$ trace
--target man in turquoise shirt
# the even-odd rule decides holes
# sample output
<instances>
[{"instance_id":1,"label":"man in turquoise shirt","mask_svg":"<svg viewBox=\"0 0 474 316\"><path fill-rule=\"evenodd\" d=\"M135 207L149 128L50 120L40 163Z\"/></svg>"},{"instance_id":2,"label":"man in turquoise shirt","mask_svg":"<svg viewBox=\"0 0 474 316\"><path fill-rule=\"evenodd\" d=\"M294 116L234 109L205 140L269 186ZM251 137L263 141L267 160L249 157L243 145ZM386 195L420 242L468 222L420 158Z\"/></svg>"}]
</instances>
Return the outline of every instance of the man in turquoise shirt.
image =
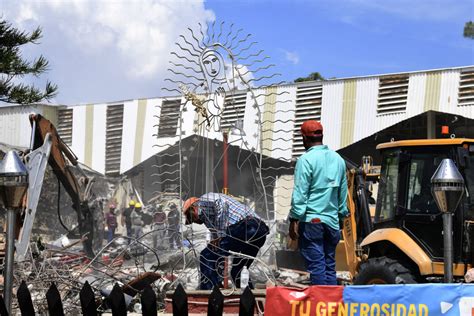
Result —
<instances>
[{"instance_id":1,"label":"man in turquoise shirt","mask_svg":"<svg viewBox=\"0 0 474 316\"><path fill-rule=\"evenodd\" d=\"M290 222L289 234L292 239L299 238L299 249L305 259L311 279L312 285L336 285L335 256L336 247L340 239L339 221L348 214L346 203L347 193L347 182L345 161L335 152L322 143L323 135L323 128L320 122L313 120L308 120L300 127L306 152L298 159L295 170L291 209L289 216Z\"/></svg>"}]
</instances>

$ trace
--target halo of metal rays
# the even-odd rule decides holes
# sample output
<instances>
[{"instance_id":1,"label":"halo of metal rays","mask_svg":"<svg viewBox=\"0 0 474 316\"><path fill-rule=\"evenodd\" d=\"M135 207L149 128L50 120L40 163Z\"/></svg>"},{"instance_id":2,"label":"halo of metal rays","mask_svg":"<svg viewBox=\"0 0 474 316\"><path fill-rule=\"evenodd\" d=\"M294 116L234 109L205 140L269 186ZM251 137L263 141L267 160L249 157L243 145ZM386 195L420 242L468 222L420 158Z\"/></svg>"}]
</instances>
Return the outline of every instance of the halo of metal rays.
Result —
<instances>
[{"instance_id":1,"label":"halo of metal rays","mask_svg":"<svg viewBox=\"0 0 474 316\"><path fill-rule=\"evenodd\" d=\"M226 95L232 97L239 91L245 91L247 103L251 103L256 113L254 121L258 128L254 136L257 140L256 147L252 145L242 136L236 141L241 149L237 156L235 168L243 174L245 165L252 160L257 166L256 170L251 171L256 194L252 197L255 204L261 205L258 211L267 219L271 219L269 208L279 204L275 201L269 202L270 195L266 189L275 186L276 177L264 176L265 172L281 171L285 168L285 173L292 173L292 166L265 166L264 162L268 158L261 153L284 149L276 147L272 148L264 147L267 141L291 141L293 130L275 130L288 136L278 136L274 133L266 137L261 129L264 124L287 123L295 114L295 110L284 110L266 111L272 115L273 119L263 119L264 100L270 97L274 99L274 106L289 102L280 100L289 92L279 92L275 89L268 89L284 83L282 82L270 83L280 75L273 72L275 64L270 63L270 57L265 55L263 50L256 49L258 42L251 41L252 35L243 33L243 29L235 30L234 24L218 23L214 22L207 25L198 24L197 28L187 28L185 34L180 35L176 43L176 50L172 52L168 71L169 77L164 80L169 84L162 90L172 95L183 97L180 106L179 125L176 135L178 147L178 162L171 164L158 159L154 165L157 171L152 176L158 179L153 183L162 185L167 181L180 183L176 188L170 190L180 195L180 209L184 200L200 180L196 176L198 170L193 170L194 176L182 174L187 161L183 159L195 153L205 153L205 147L197 141L189 148L182 148L183 124L183 111L196 110L194 133L204 137L208 136L210 122L213 118L207 108L212 102L214 91L209 85L205 71L199 58L205 50L221 48L227 56L218 53L222 59L228 58L232 64L224 65L225 73L230 72L230 79L227 83L233 88L225 91ZM189 267L199 266L199 254L196 250L206 245L203 234L195 231L190 227L182 226L181 231L182 240L187 240L191 246L188 250L183 247L182 254L183 267L173 284L199 272ZM267 241L260 253L267 255L281 245L275 245L274 239L275 225L273 221L269 225L271 234L267 236ZM243 110L238 108L234 102L223 103L218 116L220 116L219 124L232 124L230 120L222 116L223 112L231 109L241 115ZM254 263L270 274L270 268L260 266L265 263L258 260ZM275 118L276 113L285 115L288 120ZM155 145L159 152L170 145ZM253 155L244 155L243 150L249 151ZM219 163L223 159L222 154L217 157ZM218 182L214 175L214 186ZM168 180L161 176L168 174ZM159 129L160 122L154 126ZM257 88L253 85L262 83ZM217 172L217 166L212 171ZM159 137L158 132L154 136Z\"/></svg>"}]
</instances>

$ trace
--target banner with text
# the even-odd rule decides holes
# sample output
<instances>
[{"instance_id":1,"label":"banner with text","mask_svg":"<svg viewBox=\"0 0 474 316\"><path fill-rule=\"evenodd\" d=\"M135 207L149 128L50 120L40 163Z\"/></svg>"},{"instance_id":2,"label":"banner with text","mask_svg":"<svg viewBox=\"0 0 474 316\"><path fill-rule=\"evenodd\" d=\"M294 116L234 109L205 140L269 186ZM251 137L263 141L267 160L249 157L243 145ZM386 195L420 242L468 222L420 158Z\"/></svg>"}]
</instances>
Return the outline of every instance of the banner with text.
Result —
<instances>
[{"instance_id":1,"label":"banner with text","mask_svg":"<svg viewBox=\"0 0 474 316\"><path fill-rule=\"evenodd\" d=\"M266 292L265 315L277 316L282 315L294 316L299 315L303 316L324 315L338 315L338 306L342 304L344 286L312 286L303 290L283 287L276 287L268 288Z\"/></svg>"},{"instance_id":2,"label":"banner with text","mask_svg":"<svg viewBox=\"0 0 474 316\"><path fill-rule=\"evenodd\" d=\"M383 316L426 316L430 315L465 316L474 316L474 285L464 284L419 284L415 285L382 285L360 286L312 286L303 290L280 287L267 288L265 315L278 316Z\"/></svg>"}]
</instances>

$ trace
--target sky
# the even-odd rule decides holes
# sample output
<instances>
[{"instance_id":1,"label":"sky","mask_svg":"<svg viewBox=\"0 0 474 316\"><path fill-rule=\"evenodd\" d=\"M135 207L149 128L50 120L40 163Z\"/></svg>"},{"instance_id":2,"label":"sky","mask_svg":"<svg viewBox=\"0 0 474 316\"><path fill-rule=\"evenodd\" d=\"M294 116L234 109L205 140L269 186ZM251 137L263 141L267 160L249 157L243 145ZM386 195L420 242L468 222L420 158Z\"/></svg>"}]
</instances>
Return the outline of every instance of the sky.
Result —
<instances>
[{"instance_id":1,"label":"sky","mask_svg":"<svg viewBox=\"0 0 474 316\"><path fill-rule=\"evenodd\" d=\"M326 78L337 78L474 65L474 40L464 38L462 34L465 21L474 20L474 1L470 0L276 0L135 0L0 0L1 17L22 30L31 31L41 25L43 37L38 45L28 45L22 48L23 57L31 59L41 54L49 60L49 71L39 78L25 77L20 80L42 87L48 79L59 86L59 93L51 103L68 105L111 102L123 100L157 97L170 94L162 90L169 75L171 52L177 49L175 44L181 34L189 34L187 28L197 29L199 22L203 25L225 23L252 35L248 43L255 41L254 49L262 49L280 75L278 81L291 82L312 72L319 72Z\"/></svg>"}]
</instances>

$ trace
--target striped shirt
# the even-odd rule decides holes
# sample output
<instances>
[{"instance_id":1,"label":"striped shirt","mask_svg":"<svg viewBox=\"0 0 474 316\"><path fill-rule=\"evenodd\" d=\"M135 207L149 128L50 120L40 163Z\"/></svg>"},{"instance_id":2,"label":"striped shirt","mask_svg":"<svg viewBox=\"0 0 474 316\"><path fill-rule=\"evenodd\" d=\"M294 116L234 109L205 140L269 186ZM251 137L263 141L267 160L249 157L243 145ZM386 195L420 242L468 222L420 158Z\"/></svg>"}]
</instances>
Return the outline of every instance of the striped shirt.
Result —
<instances>
[{"instance_id":1,"label":"striped shirt","mask_svg":"<svg viewBox=\"0 0 474 316\"><path fill-rule=\"evenodd\" d=\"M218 193L207 193L200 197L198 204L199 209L198 214L199 218L211 232L214 238L225 236L227 227L228 227L248 217L260 219L253 209L235 200L227 195Z\"/></svg>"}]
</instances>

